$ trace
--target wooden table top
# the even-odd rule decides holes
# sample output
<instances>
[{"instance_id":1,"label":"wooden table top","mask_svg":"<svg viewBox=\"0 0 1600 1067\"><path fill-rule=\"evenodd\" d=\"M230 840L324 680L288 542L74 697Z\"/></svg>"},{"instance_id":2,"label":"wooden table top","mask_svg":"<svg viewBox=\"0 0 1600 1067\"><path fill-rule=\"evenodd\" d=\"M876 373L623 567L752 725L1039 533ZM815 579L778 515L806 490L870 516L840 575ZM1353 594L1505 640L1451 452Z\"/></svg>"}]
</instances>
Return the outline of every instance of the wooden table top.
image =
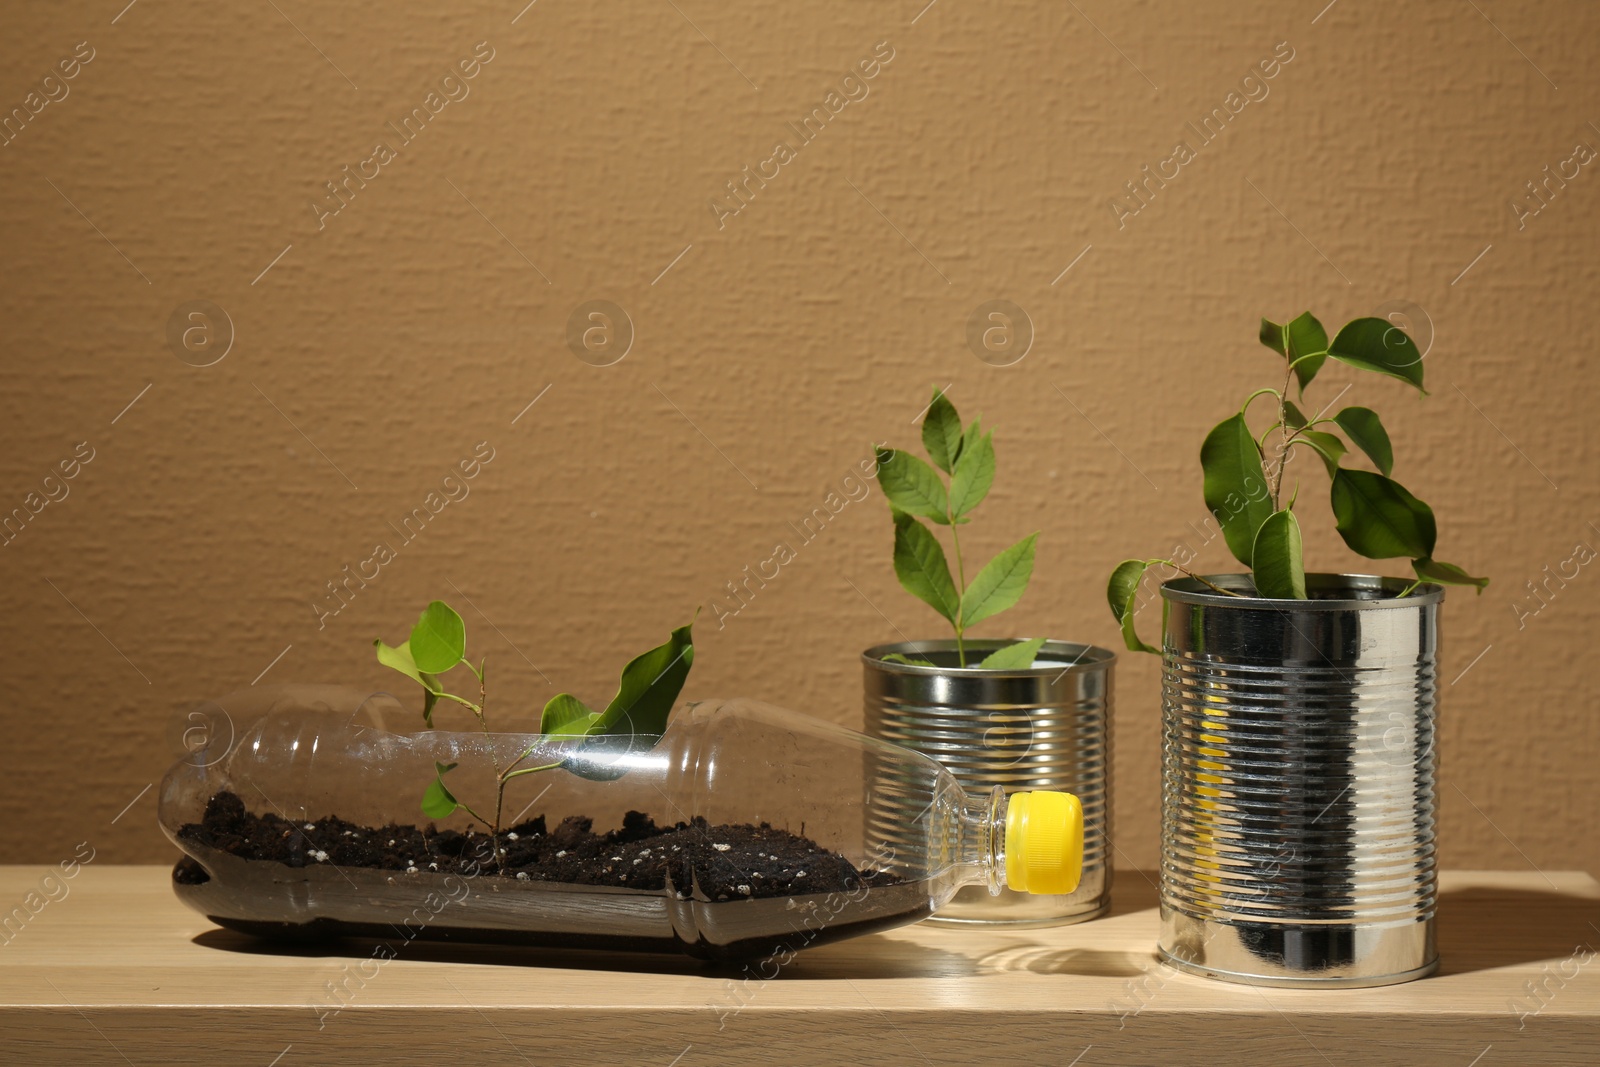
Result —
<instances>
[{"instance_id":1,"label":"wooden table top","mask_svg":"<svg viewBox=\"0 0 1600 1067\"><path fill-rule=\"evenodd\" d=\"M1421 1065L1600 1064L1600 884L1584 873L1449 872L1442 879L1439 975L1401 986L1363 990L1262 990L1182 975L1155 962L1156 889L1140 872L1118 872L1111 914L1081 925L1005 932L920 925L808 950L782 968L712 969L688 958L350 941L315 949L274 947L215 927L174 900L167 868L87 865L71 880L42 881L51 868L0 867L0 1062L23 1064L237 1064L285 1067L319 1063L562 1064L621 1063L678 1067L750 1063L1110 1065L1125 1064Z\"/></svg>"}]
</instances>

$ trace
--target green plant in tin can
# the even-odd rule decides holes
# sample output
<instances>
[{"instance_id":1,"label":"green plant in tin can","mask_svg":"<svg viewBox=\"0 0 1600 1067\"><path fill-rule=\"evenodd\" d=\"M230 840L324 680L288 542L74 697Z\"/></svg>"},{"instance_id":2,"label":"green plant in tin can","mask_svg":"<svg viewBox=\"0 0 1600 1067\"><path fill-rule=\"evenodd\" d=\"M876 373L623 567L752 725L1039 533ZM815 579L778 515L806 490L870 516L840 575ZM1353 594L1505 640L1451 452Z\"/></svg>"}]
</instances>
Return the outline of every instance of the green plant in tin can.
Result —
<instances>
[{"instance_id":1,"label":"green plant in tin can","mask_svg":"<svg viewBox=\"0 0 1600 1067\"><path fill-rule=\"evenodd\" d=\"M1393 477L1394 455L1390 438L1377 413L1363 406L1346 407L1331 415L1304 413L1305 392L1328 358L1412 385L1424 396L1422 355L1404 330L1381 318L1359 318L1344 325L1330 341L1322 324L1307 311L1284 325L1262 319L1259 340L1284 360L1283 386L1252 391L1240 408L1209 431L1200 450L1205 504L1216 518L1230 552L1249 569L1258 596L1273 599L1307 599L1300 526L1294 510L1299 490L1298 482L1284 499L1284 471L1291 457L1302 448L1320 459L1330 477L1330 500L1337 530L1350 549L1369 559L1409 558L1416 580L1397 595L1405 596L1425 581L1484 588L1490 581L1434 557L1437 532L1433 510ZM1148 568L1161 564L1190 575L1221 594L1239 597L1166 559L1125 559L1111 573L1106 594L1129 650L1160 652L1139 637L1134 626L1137 592ZM1248 421L1254 402L1271 396L1271 422L1257 434ZM1344 466L1353 448L1368 459L1374 470ZM1291 386L1297 386L1298 403L1290 397Z\"/></svg>"},{"instance_id":2,"label":"green plant in tin can","mask_svg":"<svg viewBox=\"0 0 1600 1067\"><path fill-rule=\"evenodd\" d=\"M959 666L968 667L964 638L969 628L1013 606L1022 597L1033 572L1037 531L1000 552L967 581L959 533L993 485L996 463L992 432L980 429L981 417L964 427L953 404L936 388L920 429L928 463L902 450L879 449L877 479L889 502L894 526L893 564L901 586L947 619L955 634ZM1045 641L1044 637L1017 642L994 651L974 666L991 669L1028 668ZM939 539L922 520L947 528L956 564L954 577ZM893 652L886 660L927 664Z\"/></svg>"}]
</instances>

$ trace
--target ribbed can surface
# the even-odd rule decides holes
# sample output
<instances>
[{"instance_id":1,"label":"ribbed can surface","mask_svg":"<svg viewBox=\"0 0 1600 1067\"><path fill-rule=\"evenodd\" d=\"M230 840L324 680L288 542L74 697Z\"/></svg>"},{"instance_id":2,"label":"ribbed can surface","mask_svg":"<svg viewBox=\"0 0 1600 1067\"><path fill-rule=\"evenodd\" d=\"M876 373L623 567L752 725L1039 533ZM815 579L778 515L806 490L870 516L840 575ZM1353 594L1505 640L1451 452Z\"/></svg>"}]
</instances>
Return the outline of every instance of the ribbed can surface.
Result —
<instances>
[{"instance_id":1,"label":"ribbed can surface","mask_svg":"<svg viewBox=\"0 0 1600 1067\"><path fill-rule=\"evenodd\" d=\"M1187 577L1165 584L1161 910L1161 954L1183 969L1231 980L1284 985L1378 985L1418 978L1435 968L1435 748L1437 613L1443 590L1427 584L1403 599L1395 596L1408 583L1361 575L1307 575L1308 601L1256 599L1246 576L1213 576L1210 582L1253 595L1246 599L1222 595Z\"/></svg>"},{"instance_id":2,"label":"ribbed can surface","mask_svg":"<svg viewBox=\"0 0 1600 1067\"><path fill-rule=\"evenodd\" d=\"M884 645L864 652L865 733L911 748L939 760L969 792L985 792L999 785L1008 792L1037 789L1067 791L1078 796L1084 809L1085 829L1083 878L1077 890L1066 895L1031 895L1004 889L998 897L979 886L965 888L930 921L1043 925L1079 921L1099 915L1109 904L1110 874L1109 775L1113 653L1100 647L1049 641L1038 652L1032 669L1002 670L959 669L954 640ZM869 806L868 839L898 849L919 847L917 835L925 833L916 792L898 790L891 774L874 774L874 799ZM1012 642L1001 640L968 640L966 648L969 665ZM884 663L880 657L894 653L935 663L934 667Z\"/></svg>"}]
</instances>

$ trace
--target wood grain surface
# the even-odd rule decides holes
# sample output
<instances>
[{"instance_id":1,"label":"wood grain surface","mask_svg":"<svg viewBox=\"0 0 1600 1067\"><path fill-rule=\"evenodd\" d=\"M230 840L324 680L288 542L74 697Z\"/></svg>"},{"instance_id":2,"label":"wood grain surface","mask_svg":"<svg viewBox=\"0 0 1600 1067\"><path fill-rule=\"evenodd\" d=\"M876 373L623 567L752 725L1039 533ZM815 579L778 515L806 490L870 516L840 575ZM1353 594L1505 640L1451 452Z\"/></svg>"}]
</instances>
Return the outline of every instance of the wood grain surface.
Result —
<instances>
[{"instance_id":1,"label":"wood grain surface","mask_svg":"<svg viewBox=\"0 0 1600 1067\"><path fill-rule=\"evenodd\" d=\"M379 1063L704 1065L762 1063L875 1064L1120 1064L1427 1065L1592 1064L1600 1060L1599 884L1586 873L1455 872L1444 875L1440 927L1443 966L1436 977L1393 988L1342 991L1260 990L1180 975L1153 960L1157 917L1154 886L1138 872L1121 872L1109 917L1076 926L1004 932L917 926L804 952L788 965L713 970L687 959L373 942L286 949L221 930L176 903L166 867L105 867L44 883L48 868L0 867L0 905L20 907L0 931L0 1062L24 1064L183 1064L276 1065Z\"/></svg>"}]
</instances>

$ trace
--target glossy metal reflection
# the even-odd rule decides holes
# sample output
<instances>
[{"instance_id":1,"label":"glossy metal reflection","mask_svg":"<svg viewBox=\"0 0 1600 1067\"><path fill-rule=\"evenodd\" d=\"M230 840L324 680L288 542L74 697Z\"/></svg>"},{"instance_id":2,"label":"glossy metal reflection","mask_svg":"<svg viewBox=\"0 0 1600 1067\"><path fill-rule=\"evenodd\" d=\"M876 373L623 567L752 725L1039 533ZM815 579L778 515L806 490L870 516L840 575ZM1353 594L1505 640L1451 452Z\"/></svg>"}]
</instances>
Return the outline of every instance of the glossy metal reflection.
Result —
<instances>
[{"instance_id":1,"label":"glossy metal reflection","mask_svg":"<svg viewBox=\"0 0 1600 1067\"><path fill-rule=\"evenodd\" d=\"M1164 654L1161 956L1182 969L1228 980L1297 986L1379 985L1419 978L1435 969L1435 733L1437 614L1443 590L1429 585L1400 600L1394 596L1406 583L1368 576L1307 575L1309 601L1242 600L1215 593L1189 578L1168 583ZM1227 588L1250 591L1243 575L1212 579Z\"/></svg>"}]
</instances>

